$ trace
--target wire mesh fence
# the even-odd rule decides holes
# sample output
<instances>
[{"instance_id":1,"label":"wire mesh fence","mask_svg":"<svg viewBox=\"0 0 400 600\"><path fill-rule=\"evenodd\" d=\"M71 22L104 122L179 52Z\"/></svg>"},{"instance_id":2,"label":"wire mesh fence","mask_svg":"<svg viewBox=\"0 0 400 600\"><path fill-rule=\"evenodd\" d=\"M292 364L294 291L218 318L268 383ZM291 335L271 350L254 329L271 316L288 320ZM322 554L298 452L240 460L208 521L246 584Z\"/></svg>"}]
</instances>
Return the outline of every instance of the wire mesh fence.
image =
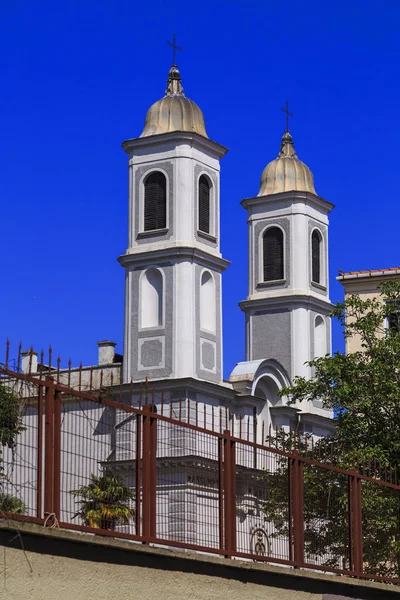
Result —
<instances>
[{"instance_id":1,"label":"wire mesh fence","mask_svg":"<svg viewBox=\"0 0 400 600\"><path fill-rule=\"evenodd\" d=\"M16 517L104 535L120 536L137 542L192 549L227 556L281 563L293 566L400 582L400 491L395 474L381 478L382 470L356 471L339 468L332 449L314 451L314 441L301 442L293 432L271 438L250 425L250 420L234 421L225 409L200 406L190 398L169 394L169 403L164 396L145 399L126 388L103 388L98 392L72 389L52 377L38 378L2 369L1 385L20 396L24 427L14 447L2 448L1 510Z\"/></svg>"}]
</instances>

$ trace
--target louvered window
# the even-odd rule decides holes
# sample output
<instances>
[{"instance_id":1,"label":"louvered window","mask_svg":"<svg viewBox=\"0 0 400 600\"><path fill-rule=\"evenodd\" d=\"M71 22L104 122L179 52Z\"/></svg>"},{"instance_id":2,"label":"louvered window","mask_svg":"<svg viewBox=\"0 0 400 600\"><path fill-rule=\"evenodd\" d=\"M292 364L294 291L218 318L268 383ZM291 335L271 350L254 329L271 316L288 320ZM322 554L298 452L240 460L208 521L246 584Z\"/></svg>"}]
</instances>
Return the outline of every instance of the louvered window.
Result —
<instances>
[{"instance_id":1,"label":"louvered window","mask_svg":"<svg viewBox=\"0 0 400 600\"><path fill-rule=\"evenodd\" d=\"M144 184L145 189L144 198L144 231L148 231L166 228L166 177L160 172L154 172L147 177Z\"/></svg>"},{"instance_id":2,"label":"louvered window","mask_svg":"<svg viewBox=\"0 0 400 600\"><path fill-rule=\"evenodd\" d=\"M263 238L263 275L264 281L271 281L284 279L284 267L283 244L283 233L281 229L277 227L272 227L267 230Z\"/></svg>"},{"instance_id":3,"label":"louvered window","mask_svg":"<svg viewBox=\"0 0 400 600\"><path fill-rule=\"evenodd\" d=\"M312 245L312 281L316 283L320 283L321 275L321 266L320 262L321 262L320 256L321 244L321 238L319 232L314 230L312 234L311 247Z\"/></svg>"},{"instance_id":4,"label":"louvered window","mask_svg":"<svg viewBox=\"0 0 400 600\"><path fill-rule=\"evenodd\" d=\"M210 234L210 185L208 179L203 174L199 180L199 230L206 233Z\"/></svg>"}]
</instances>

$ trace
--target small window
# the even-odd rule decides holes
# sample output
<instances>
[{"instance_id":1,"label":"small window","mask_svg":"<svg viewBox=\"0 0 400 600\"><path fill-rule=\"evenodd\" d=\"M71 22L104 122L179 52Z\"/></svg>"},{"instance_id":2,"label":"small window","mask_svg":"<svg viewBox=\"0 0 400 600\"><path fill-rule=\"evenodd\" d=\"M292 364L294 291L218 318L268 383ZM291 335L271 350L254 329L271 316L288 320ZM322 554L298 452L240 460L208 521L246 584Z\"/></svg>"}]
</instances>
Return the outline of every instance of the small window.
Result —
<instances>
[{"instance_id":1,"label":"small window","mask_svg":"<svg viewBox=\"0 0 400 600\"><path fill-rule=\"evenodd\" d=\"M199 196L198 200L199 216L199 231L201 231L210 234L210 184L208 179L206 176L202 175L199 180Z\"/></svg>"},{"instance_id":2,"label":"small window","mask_svg":"<svg viewBox=\"0 0 400 600\"><path fill-rule=\"evenodd\" d=\"M144 231L148 231L166 228L166 177L160 172L154 172L145 179L144 188Z\"/></svg>"},{"instance_id":3,"label":"small window","mask_svg":"<svg viewBox=\"0 0 400 600\"><path fill-rule=\"evenodd\" d=\"M312 234L311 244L312 248L311 247L312 253L312 282L320 284L321 282L321 234L315 229Z\"/></svg>"},{"instance_id":4,"label":"small window","mask_svg":"<svg viewBox=\"0 0 400 600\"><path fill-rule=\"evenodd\" d=\"M390 330L397 333L400 333L400 302L391 302L387 310L387 325Z\"/></svg>"},{"instance_id":5,"label":"small window","mask_svg":"<svg viewBox=\"0 0 400 600\"><path fill-rule=\"evenodd\" d=\"M263 278L264 282L284 279L284 265L283 242L283 231L278 227L270 227L265 233L263 237Z\"/></svg>"}]
</instances>

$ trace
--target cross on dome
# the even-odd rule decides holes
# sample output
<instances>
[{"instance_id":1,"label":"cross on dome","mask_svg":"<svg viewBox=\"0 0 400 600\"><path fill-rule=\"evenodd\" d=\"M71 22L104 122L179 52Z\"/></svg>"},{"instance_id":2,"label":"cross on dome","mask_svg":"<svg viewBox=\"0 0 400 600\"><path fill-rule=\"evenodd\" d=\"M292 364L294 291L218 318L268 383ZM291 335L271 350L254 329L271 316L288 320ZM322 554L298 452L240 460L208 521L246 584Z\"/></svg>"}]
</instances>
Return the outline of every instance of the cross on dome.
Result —
<instances>
[{"instance_id":1,"label":"cross on dome","mask_svg":"<svg viewBox=\"0 0 400 600\"><path fill-rule=\"evenodd\" d=\"M173 48L172 53L173 51L172 58L172 65L176 66L176 52L177 50L182 52L182 47L178 46L176 43L176 33L173 33L173 42L167 41L167 45L168 45Z\"/></svg>"},{"instance_id":2,"label":"cross on dome","mask_svg":"<svg viewBox=\"0 0 400 600\"><path fill-rule=\"evenodd\" d=\"M289 116L292 117L294 116L292 112L289 112L289 104L287 99L286 102L285 108L281 108L280 110L286 114L286 131L289 131Z\"/></svg>"}]
</instances>

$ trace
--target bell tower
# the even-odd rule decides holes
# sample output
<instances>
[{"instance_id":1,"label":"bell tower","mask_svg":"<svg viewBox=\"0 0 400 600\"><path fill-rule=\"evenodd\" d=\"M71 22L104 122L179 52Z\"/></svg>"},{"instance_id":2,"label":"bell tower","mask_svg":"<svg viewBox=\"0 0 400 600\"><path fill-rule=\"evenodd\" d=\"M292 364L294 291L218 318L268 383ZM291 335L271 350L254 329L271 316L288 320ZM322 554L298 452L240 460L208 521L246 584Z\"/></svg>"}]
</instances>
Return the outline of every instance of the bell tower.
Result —
<instances>
[{"instance_id":1,"label":"bell tower","mask_svg":"<svg viewBox=\"0 0 400 600\"><path fill-rule=\"evenodd\" d=\"M291 381L296 376L311 377L310 369L305 363L317 356L322 356L331 352L331 332L328 272L328 214L334 206L316 194L312 173L308 167L298 159L290 132L287 128L283 135L278 157L267 165L262 174L258 196L243 200L242 204L248 213L249 249L249 287L248 296L240 305L246 316L246 361L273 359L277 361Z\"/></svg>"},{"instance_id":2,"label":"bell tower","mask_svg":"<svg viewBox=\"0 0 400 600\"><path fill-rule=\"evenodd\" d=\"M124 381L148 379L193 377L218 383L222 381L222 349L221 274L229 264L220 254L220 160L228 150L207 137L202 110L184 95L179 69L175 64L170 68L165 96L149 108L143 131L139 137L125 141L122 146L129 157L129 185L128 248L119 261L125 273Z\"/></svg>"}]
</instances>

